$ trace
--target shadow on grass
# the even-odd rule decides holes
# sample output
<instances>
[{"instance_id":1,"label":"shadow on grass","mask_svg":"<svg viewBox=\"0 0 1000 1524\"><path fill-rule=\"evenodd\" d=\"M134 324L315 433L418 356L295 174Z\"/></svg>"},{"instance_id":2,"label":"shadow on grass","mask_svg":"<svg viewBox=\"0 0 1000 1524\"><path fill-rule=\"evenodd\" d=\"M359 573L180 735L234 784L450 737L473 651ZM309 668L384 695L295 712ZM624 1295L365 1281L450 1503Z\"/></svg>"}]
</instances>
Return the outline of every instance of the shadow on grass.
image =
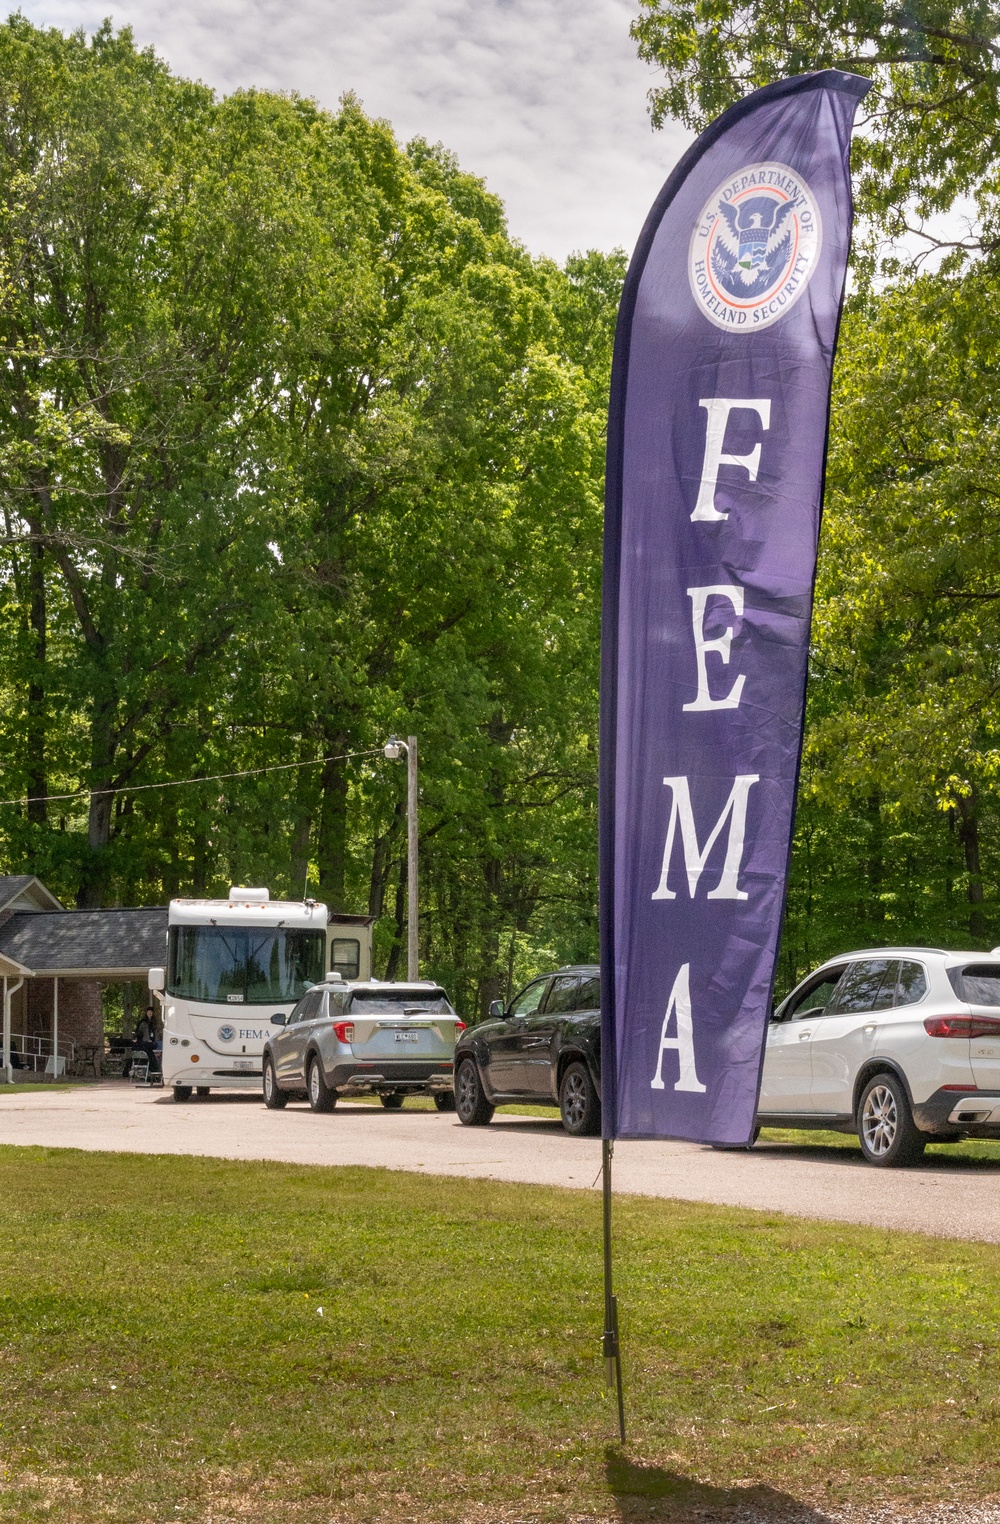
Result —
<instances>
[{"instance_id":1,"label":"shadow on grass","mask_svg":"<svg viewBox=\"0 0 1000 1524\"><path fill-rule=\"evenodd\" d=\"M622 1520L647 1520L664 1524L833 1524L830 1516L784 1493L763 1485L729 1488L719 1488L695 1482L679 1473L639 1461L630 1460L613 1446L605 1451L607 1481Z\"/></svg>"}]
</instances>

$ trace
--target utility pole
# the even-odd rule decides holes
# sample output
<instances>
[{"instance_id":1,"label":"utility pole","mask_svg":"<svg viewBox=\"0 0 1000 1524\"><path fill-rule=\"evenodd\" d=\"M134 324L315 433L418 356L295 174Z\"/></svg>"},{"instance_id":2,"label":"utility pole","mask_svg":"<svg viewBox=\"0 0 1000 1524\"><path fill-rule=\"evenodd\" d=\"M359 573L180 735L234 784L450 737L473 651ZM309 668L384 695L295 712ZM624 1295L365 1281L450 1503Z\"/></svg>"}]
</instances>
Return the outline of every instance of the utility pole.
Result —
<instances>
[{"instance_id":1,"label":"utility pole","mask_svg":"<svg viewBox=\"0 0 1000 1524\"><path fill-rule=\"evenodd\" d=\"M418 944L419 926L418 903L418 760L417 737L409 736L406 743L407 751L407 816L408 838L407 869L407 903L408 907L407 930L407 977L409 981L419 980L419 948Z\"/></svg>"},{"instance_id":2,"label":"utility pole","mask_svg":"<svg viewBox=\"0 0 1000 1524\"><path fill-rule=\"evenodd\" d=\"M404 749L407 755L407 980L414 981L419 980L419 948L418 807L418 745L416 736L409 736L405 742L392 734L382 749L388 760L397 760Z\"/></svg>"}]
</instances>

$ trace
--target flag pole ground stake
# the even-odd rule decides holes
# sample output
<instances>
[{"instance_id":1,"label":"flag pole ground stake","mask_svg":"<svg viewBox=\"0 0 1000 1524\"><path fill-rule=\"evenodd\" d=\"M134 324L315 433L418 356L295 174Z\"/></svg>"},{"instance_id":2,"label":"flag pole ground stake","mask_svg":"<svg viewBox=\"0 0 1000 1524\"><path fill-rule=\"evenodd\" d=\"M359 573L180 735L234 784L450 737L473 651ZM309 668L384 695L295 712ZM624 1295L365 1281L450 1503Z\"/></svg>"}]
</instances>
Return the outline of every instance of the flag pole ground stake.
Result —
<instances>
[{"instance_id":1,"label":"flag pole ground stake","mask_svg":"<svg viewBox=\"0 0 1000 1524\"><path fill-rule=\"evenodd\" d=\"M605 1318L602 1347L605 1364L605 1383L607 1390L616 1387L620 1440L623 1447L626 1442L626 1435L617 1300L613 1292L612 1265L612 1227L611 1206L613 1141L603 1138L602 1144L603 1240Z\"/></svg>"}]
</instances>

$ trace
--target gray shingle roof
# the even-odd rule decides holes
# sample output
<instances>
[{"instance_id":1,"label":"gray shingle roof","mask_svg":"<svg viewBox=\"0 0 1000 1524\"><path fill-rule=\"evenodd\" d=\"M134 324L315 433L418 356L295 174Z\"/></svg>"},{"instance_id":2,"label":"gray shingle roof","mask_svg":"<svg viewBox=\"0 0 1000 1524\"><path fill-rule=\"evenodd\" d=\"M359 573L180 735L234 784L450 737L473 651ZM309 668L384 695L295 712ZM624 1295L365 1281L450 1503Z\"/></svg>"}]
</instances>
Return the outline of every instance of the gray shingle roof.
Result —
<instances>
[{"instance_id":1,"label":"gray shingle roof","mask_svg":"<svg viewBox=\"0 0 1000 1524\"><path fill-rule=\"evenodd\" d=\"M59 906L59 902L34 875L25 874L21 875L0 875L0 911L8 905L30 886L37 885L40 899L49 901L53 909Z\"/></svg>"},{"instance_id":2,"label":"gray shingle roof","mask_svg":"<svg viewBox=\"0 0 1000 1524\"><path fill-rule=\"evenodd\" d=\"M0 929L0 951L38 974L89 973L107 978L141 977L149 967L163 965L166 955L167 907L142 908L15 913Z\"/></svg>"}]
</instances>

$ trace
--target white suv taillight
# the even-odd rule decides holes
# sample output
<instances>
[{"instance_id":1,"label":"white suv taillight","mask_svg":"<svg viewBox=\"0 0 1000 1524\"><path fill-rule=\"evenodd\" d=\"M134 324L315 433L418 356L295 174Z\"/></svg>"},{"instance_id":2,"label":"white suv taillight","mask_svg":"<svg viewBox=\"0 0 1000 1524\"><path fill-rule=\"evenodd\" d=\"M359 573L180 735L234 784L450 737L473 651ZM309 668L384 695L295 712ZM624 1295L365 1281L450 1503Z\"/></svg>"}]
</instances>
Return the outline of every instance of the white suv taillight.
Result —
<instances>
[{"instance_id":1,"label":"white suv taillight","mask_svg":"<svg viewBox=\"0 0 1000 1524\"><path fill-rule=\"evenodd\" d=\"M967 1039L971 1038L994 1037L1000 1038L1000 1019L995 1019L966 1015L949 1015L925 1018L923 1023L926 1033L932 1037L959 1038Z\"/></svg>"},{"instance_id":2,"label":"white suv taillight","mask_svg":"<svg viewBox=\"0 0 1000 1524\"><path fill-rule=\"evenodd\" d=\"M354 1035L354 1023L346 1021L340 1021L333 1024L333 1028L335 1035L340 1043L347 1044L353 1043Z\"/></svg>"}]
</instances>

